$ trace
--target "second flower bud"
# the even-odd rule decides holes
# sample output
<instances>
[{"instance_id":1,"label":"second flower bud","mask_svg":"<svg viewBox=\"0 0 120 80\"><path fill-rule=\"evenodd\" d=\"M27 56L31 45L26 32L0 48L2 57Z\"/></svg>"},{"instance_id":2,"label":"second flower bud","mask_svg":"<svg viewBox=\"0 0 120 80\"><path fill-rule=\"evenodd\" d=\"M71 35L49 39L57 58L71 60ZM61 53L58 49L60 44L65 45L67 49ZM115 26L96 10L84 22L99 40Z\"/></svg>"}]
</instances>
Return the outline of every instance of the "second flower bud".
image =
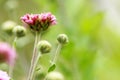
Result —
<instances>
[{"instance_id":1,"label":"second flower bud","mask_svg":"<svg viewBox=\"0 0 120 80\"><path fill-rule=\"evenodd\" d=\"M42 52L41 53L41 54L48 53L51 51L51 46L52 48L51 44L47 41L45 40L41 40L43 41L38 42L38 51Z\"/></svg>"},{"instance_id":2,"label":"second flower bud","mask_svg":"<svg viewBox=\"0 0 120 80\"><path fill-rule=\"evenodd\" d=\"M59 34L57 38L57 40L60 44L64 44L68 43L68 38L66 34Z\"/></svg>"},{"instance_id":3,"label":"second flower bud","mask_svg":"<svg viewBox=\"0 0 120 80\"><path fill-rule=\"evenodd\" d=\"M26 29L22 26L18 26L20 25L17 26L13 28L13 32L17 37L21 37L25 36L26 32Z\"/></svg>"}]
</instances>

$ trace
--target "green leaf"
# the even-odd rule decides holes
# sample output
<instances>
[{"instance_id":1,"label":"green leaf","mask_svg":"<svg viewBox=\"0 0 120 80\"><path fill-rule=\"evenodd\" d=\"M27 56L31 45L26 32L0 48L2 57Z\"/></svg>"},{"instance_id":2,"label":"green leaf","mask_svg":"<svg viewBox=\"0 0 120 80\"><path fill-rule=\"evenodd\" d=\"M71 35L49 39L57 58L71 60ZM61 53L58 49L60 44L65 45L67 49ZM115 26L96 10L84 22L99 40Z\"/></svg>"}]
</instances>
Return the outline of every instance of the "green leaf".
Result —
<instances>
[{"instance_id":1,"label":"green leaf","mask_svg":"<svg viewBox=\"0 0 120 80\"><path fill-rule=\"evenodd\" d=\"M35 70L38 71L41 69L41 68L40 67Z\"/></svg>"},{"instance_id":2,"label":"green leaf","mask_svg":"<svg viewBox=\"0 0 120 80\"><path fill-rule=\"evenodd\" d=\"M55 66L57 65L53 64L49 67L48 72L54 71L53 70L57 67Z\"/></svg>"}]
</instances>

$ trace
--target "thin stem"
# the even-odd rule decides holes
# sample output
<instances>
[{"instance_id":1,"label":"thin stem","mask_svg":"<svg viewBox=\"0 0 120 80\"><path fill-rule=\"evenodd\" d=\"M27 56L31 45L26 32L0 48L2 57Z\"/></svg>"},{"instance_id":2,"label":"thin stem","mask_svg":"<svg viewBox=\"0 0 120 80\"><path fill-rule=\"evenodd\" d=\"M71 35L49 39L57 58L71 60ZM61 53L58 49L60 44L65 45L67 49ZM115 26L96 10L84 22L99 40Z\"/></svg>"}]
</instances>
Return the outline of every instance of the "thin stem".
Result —
<instances>
[{"instance_id":1,"label":"thin stem","mask_svg":"<svg viewBox=\"0 0 120 80\"><path fill-rule=\"evenodd\" d=\"M15 37L13 44L13 48L16 49L16 45L17 37Z\"/></svg>"},{"instance_id":2,"label":"thin stem","mask_svg":"<svg viewBox=\"0 0 120 80\"><path fill-rule=\"evenodd\" d=\"M62 45L60 44L58 44L58 46L56 50L55 54L52 61L52 64L55 64L60 53L61 47L62 49Z\"/></svg>"},{"instance_id":3,"label":"thin stem","mask_svg":"<svg viewBox=\"0 0 120 80\"><path fill-rule=\"evenodd\" d=\"M27 80L32 80L33 76L37 63L39 54L38 53L37 48L37 44L39 40L39 35L37 31L36 33L35 37L36 35L35 39L34 48L32 57L31 64L28 75Z\"/></svg>"},{"instance_id":4,"label":"thin stem","mask_svg":"<svg viewBox=\"0 0 120 80\"><path fill-rule=\"evenodd\" d=\"M36 71L36 67L39 59L41 57L41 53L38 52L37 57L36 55L35 66L34 73ZM35 74L33 74L33 80L35 78Z\"/></svg>"},{"instance_id":5,"label":"thin stem","mask_svg":"<svg viewBox=\"0 0 120 80\"><path fill-rule=\"evenodd\" d=\"M56 50L54 55L53 56L52 60L51 61L51 65L55 64L60 53L62 46L63 45L59 43ZM46 80L46 77L43 79ZM48 74L47 72L46 76Z\"/></svg>"},{"instance_id":6,"label":"thin stem","mask_svg":"<svg viewBox=\"0 0 120 80\"><path fill-rule=\"evenodd\" d=\"M9 67L9 72L8 73L11 78L12 76L14 67L15 66L11 65Z\"/></svg>"},{"instance_id":7,"label":"thin stem","mask_svg":"<svg viewBox=\"0 0 120 80\"><path fill-rule=\"evenodd\" d=\"M9 66L9 72L8 73L10 77L12 77L14 66L14 64L13 64ZM13 42L13 49L16 49L16 44L17 38L16 36Z\"/></svg>"}]
</instances>

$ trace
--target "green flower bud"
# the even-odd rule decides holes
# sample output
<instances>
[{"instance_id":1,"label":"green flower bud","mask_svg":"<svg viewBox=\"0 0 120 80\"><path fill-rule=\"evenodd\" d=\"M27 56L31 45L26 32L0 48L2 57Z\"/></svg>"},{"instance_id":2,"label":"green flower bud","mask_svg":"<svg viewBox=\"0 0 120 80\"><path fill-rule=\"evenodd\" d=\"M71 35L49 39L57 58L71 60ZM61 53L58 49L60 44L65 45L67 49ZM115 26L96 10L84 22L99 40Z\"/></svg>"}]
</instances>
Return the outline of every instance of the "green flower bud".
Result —
<instances>
[{"instance_id":1,"label":"green flower bud","mask_svg":"<svg viewBox=\"0 0 120 80\"><path fill-rule=\"evenodd\" d=\"M26 32L26 30L23 26L19 26L19 25L15 27L14 26L13 32L17 37L21 37L25 36Z\"/></svg>"},{"instance_id":2,"label":"green flower bud","mask_svg":"<svg viewBox=\"0 0 120 80\"><path fill-rule=\"evenodd\" d=\"M57 40L60 44L64 44L68 43L68 39L67 35L63 34L59 34L57 38Z\"/></svg>"},{"instance_id":3,"label":"green flower bud","mask_svg":"<svg viewBox=\"0 0 120 80\"><path fill-rule=\"evenodd\" d=\"M17 8L18 6L18 1L14 0L8 0L5 4L5 8L8 10L13 10Z\"/></svg>"},{"instance_id":4,"label":"green flower bud","mask_svg":"<svg viewBox=\"0 0 120 80\"><path fill-rule=\"evenodd\" d=\"M53 72L48 73L46 77L46 80L64 80L64 78L62 74L58 72L53 71Z\"/></svg>"},{"instance_id":5,"label":"green flower bud","mask_svg":"<svg viewBox=\"0 0 120 80\"><path fill-rule=\"evenodd\" d=\"M38 49L42 54L47 53L49 53L51 50L51 45L48 41L44 40L43 40L39 42L38 45Z\"/></svg>"},{"instance_id":6,"label":"green flower bud","mask_svg":"<svg viewBox=\"0 0 120 80\"><path fill-rule=\"evenodd\" d=\"M9 20L9 21L4 22L2 25L1 29L9 34L13 34L12 33L13 28L17 25L15 22Z\"/></svg>"}]
</instances>

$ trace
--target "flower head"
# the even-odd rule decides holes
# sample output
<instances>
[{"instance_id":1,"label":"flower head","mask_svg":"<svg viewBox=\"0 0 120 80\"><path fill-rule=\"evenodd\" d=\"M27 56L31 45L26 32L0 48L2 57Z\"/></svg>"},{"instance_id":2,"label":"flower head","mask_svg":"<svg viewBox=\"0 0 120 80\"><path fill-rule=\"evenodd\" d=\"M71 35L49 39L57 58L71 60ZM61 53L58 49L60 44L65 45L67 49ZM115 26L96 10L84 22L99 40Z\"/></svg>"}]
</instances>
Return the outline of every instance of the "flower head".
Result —
<instances>
[{"instance_id":1,"label":"flower head","mask_svg":"<svg viewBox=\"0 0 120 80\"><path fill-rule=\"evenodd\" d=\"M14 65L15 60L16 56L16 52L15 51L10 45L6 43L0 42L0 62L6 62L10 65Z\"/></svg>"},{"instance_id":2,"label":"flower head","mask_svg":"<svg viewBox=\"0 0 120 80\"><path fill-rule=\"evenodd\" d=\"M49 12L48 13L34 14L27 14L22 17L21 18L22 21L30 27L30 29L34 30L32 31L37 31L49 29L47 28L51 25L55 25L57 22L56 21L56 17Z\"/></svg>"},{"instance_id":3,"label":"flower head","mask_svg":"<svg viewBox=\"0 0 120 80\"><path fill-rule=\"evenodd\" d=\"M10 78L7 73L1 70L0 71L0 80L10 80Z\"/></svg>"}]
</instances>

